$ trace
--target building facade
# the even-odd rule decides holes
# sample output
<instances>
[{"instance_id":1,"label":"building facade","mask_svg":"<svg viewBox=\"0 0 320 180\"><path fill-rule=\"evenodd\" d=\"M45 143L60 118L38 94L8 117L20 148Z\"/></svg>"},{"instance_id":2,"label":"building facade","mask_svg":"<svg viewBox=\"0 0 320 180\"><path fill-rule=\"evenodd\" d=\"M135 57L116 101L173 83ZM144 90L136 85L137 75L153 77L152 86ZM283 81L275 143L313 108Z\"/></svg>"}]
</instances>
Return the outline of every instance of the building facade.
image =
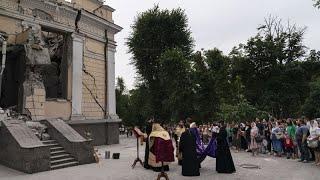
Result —
<instances>
[{"instance_id":1,"label":"building facade","mask_svg":"<svg viewBox=\"0 0 320 180\"><path fill-rule=\"evenodd\" d=\"M69 124L83 136L89 136L93 139L94 145L113 144L120 142L118 128L120 120L116 113L115 88L115 63L116 43L114 37L122 28L114 23L112 16L114 9L106 5L100 0L73 0L69 2L62 0L0 0L0 32L7 37L6 60L2 63L3 67L0 104L1 109L12 109L18 113L25 114L35 121L46 119L62 119Z\"/></svg>"}]
</instances>

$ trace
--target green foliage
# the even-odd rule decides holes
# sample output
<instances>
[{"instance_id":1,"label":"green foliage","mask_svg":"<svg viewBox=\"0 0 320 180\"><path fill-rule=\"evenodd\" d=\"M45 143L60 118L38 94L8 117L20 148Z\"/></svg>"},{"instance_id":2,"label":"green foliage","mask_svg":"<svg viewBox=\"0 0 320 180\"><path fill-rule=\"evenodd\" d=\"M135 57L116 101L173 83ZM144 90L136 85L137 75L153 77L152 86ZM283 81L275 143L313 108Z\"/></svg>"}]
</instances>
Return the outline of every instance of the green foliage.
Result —
<instances>
[{"instance_id":1,"label":"green foliage","mask_svg":"<svg viewBox=\"0 0 320 180\"><path fill-rule=\"evenodd\" d=\"M125 94L124 93L125 89L126 89L123 78L119 77L117 78L116 93L116 109L118 116L124 120L122 121L126 123L127 109L128 109L129 97L130 99L129 95Z\"/></svg>"},{"instance_id":2,"label":"green foliage","mask_svg":"<svg viewBox=\"0 0 320 180\"><path fill-rule=\"evenodd\" d=\"M168 112L170 119L182 119L192 115L193 111L192 103L194 94L193 89L193 83L191 77L191 66L189 60L185 57L183 51L176 49L169 49L164 52L161 56L159 60L161 65L159 69L159 73L160 83L162 87L165 87L164 92L167 98L163 98L163 104L165 104L164 110Z\"/></svg>"},{"instance_id":3,"label":"green foliage","mask_svg":"<svg viewBox=\"0 0 320 180\"><path fill-rule=\"evenodd\" d=\"M195 85L195 94L196 94L194 103L195 107L195 114L196 118L205 121L212 120L216 114L219 108L220 100L227 99L230 95L229 93L230 91L228 79L228 71L230 63L229 58L223 55L222 51L215 49L210 50L202 52L204 53L199 52L195 53L192 58L193 60L193 81Z\"/></svg>"},{"instance_id":4,"label":"green foliage","mask_svg":"<svg viewBox=\"0 0 320 180\"><path fill-rule=\"evenodd\" d=\"M294 25L283 26L280 19L270 17L264 21L266 23L258 28L258 34L254 37L249 39L245 45L241 45L233 50L231 54L233 65L233 76L239 75L241 78L246 89L244 93L249 102L259 109L267 111L278 117L289 117L296 116L300 114L299 110L305 99L308 93L308 79L306 71L302 66L303 62L302 61L306 53L305 51L305 47L302 43L304 32L304 28L299 28Z\"/></svg>"},{"instance_id":5,"label":"green foliage","mask_svg":"<svg viewBox=\"0 0 320 180\"><path fill-rule=\"evenodd\" d=\"M314 80L314 81L310 83L310 94L308 98L307 98L305 103L303 106L303 111L304 115L305 115L310 118L319 118L320 116L320 77Z\"/></svg>"},{"instance_id":6,"label":"green foliage","mask_svg":"<svg viewBox=\"0 0 320 180\"><path fill-rule=\"evenodd\" d=\"M193 53L193 41L187 23L187 18L183 10L179 9L167 10L160 10L158 5L151 9L138 15L132 28L133 30L127 42L132 58L132 63L138 71L138 86L127 94L123 79L117 78L117 112L126 125L143 125L148 118L154 116L170 123L191 116L195 121L203 122L222 119L228 121L243 121L252 120L257 117L261 119L268 119L271 115L278 118L287 117L296 117L304 114L310 117L319 116L320 110L320 51L312 50L307 55L303 40L305 28L300 28L294 25L283 26L280 19L271 17L267 18L263 25L259 26L257 34L245 43L233 48L229 55L224 55L222 51L216 48Z\"/></svg>"},{"instance_id":7,"label":"green foliage","mask_svg":"<svg viewBox=\"0 0 320 180\"><path fill-rule=\"evenodd\" d=\"M315 2L314 7L316 7L320 9L320 0L312 0Z\"/></svg>"},{"instance_id":8,"label":"green foliage","mask_svg":"<svg viewBox=\"0 0 320 180\"><path fill-rule=\"evenodd\" d=\"M256 118L267 119L268 117L268 113L264 111L261 111L257 109L253 106L248 103L246 100L243 101L236 105L224 104L222 104L218 114L218 116L221 120L222 119L227 122L240 122L251 121L255 119Z\"/></svg>"},{"instance_id":9,"label":"green foliage","mask_svg":"<svg viewBox=\"0 0 320 180\"><path fill-rule=\"evenodd\" d=\"M128 126L136 126L134 125L142 126L146 123L144 122L151 116L148 114L152 114L153 110L150 105L150 97L146 96L149 94L147 89L145 86L141 85L132 90L130 90L128 94L124 93L119 93L121 92L119 88L119 82L123 82L120 80L123 78L118 78L117 89L116 88L117 113L122 120L123 123Z\"/></svg>"},{"instance_id":10,"label":"green foliage","mask_svg":"<svg viewBox=\"0 0 320 180\"><path fill-rule=\"evenodd\" d=\"M218 117L228 122L241 122L254 120L255 118L266 119L267 119L269 115L267 112L258 110L258 109L249 103L245 98L243 94L242 94L245 88L242 84L241 79L238 75L235 81L234 80L235 95L234 93L235 101L233 102L237 102L234 105L230 104L223 103L220 108L219 110Z\"/></svg>"},{"instance_id":11,"label":"green foliage","mask_svg":"<svg viewBox=\"0 0 320 180\"><path fill-rule=\"evenodd\" d=\"M139 76L140 81L144 84L148 90L147 92L150 97L150 105L154 110L153 115L164 120L170 119L171 114L168 110L167 103L172 100L168 100L170 94L167 94L167 84L161 79L164 71L161 68L166 66L162 64L163 58L159 58L168 50L179 49L182 56L187 57L192 53L193 41L191 37L191 33L188 27L186 15L182 9L164 10L160 10L158 6L155 7L138 15L132 27L133 31L128 39L127 44L129 48L129 52L133 54L132 63L135 67Z\"/></svg>"}]
</instances>

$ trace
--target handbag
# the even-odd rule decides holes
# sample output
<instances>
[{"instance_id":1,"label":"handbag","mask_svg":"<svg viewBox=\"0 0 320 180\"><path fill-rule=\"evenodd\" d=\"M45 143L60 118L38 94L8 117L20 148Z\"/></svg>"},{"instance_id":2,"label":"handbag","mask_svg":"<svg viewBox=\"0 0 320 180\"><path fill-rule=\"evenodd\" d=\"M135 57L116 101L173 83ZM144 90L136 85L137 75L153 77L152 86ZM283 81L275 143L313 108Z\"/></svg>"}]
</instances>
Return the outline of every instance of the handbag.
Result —
<instances>
[{"instance_id":1,"label":"handbag","mask_svg":"<svg viewBox=\"0 0 320 180\"><path fill-rule=\"evenodd\" d=\"M319 144L319 142L316 138L315 140L307 140L307 143L308 147L313 148L317 148Z\"/></svg>"},{"instance_id":2,"label":"handbag","mask_svg":"<svg viewBox=\"0 0 320 180\"><path fill-rule=\"evenodd\" d=\"M262 145L266 147L267 145L268 147L268 141L265 139L263 139L262 144L264 144Z\"/></svg>"}]
</instances>

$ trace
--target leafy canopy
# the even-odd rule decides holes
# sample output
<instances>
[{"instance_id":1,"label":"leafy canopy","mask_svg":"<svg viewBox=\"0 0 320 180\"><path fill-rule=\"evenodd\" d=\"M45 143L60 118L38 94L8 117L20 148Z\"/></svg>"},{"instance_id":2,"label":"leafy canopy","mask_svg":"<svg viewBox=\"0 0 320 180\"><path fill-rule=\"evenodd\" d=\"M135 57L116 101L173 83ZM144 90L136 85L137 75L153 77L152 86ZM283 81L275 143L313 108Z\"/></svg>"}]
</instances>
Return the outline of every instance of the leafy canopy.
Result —
<instances>
[{"instance_id":1,"label":"leafy canopy","mask_svg":"<svg viewBox=\"0 0 320 180\"><path fill-rule=\"evenodd\" d=\"M137 18L132 26L132 32L129 37L127 43L129 51L133 55L132 59L132 63L135 67L139 76L140 83L146 87L148 95L150 98L150 104L152 111L148 113L151 116L155 116L164 120L169 120L173 114L170 109L176 107L179 99L173 100L173 94L177 94L172 87L178 87L170 81L178 77L183 78L185 77L179 75L179 73L185 74L187 70L178 68L170 70L171 66L175 66L184 68L188 67L187 57L191 55L193 44L193 40L191 37L191 32L188 27L187 20L187 16L181 8L170 10L166 9L162 10L157 6L155 7L145 12L138 14ZM181 83L187 83L181 86L186 87L190 83L181 79L177 79ZM177 109L173 109L173 112L180 114ZM168 54L176 57L170 58ZM189 94L187 92L180 94Z\"/></svg>"}]
</instances>

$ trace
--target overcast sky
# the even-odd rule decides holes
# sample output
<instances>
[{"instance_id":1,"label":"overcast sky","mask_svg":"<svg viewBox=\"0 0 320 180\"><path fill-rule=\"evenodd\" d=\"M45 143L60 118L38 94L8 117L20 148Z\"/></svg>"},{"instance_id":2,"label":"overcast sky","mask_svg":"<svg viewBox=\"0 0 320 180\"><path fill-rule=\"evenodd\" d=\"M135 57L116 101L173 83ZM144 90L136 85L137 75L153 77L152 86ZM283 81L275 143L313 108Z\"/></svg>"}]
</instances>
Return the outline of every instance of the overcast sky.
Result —
<instances>
[{"instance_id":1,"label":"overcast sky","mask_svg":"<svg viewBox=\"0 0 320 180\"><path fill-rule=\"evenodd\" d=\"M312 0L107 0L105 3L117 10L112 14L115 23L125 28L115 36L118 46L116 56L116 77L120 76L124 78L127 88L130 89L134 88L136 73L133 66L129 64L131 55L127 53L128 49L125 44L127 38L131 31L131 27L137 14L151 8L156 4L159 4L160 8L166 8L170 9L180 7L185 10L189 20L189 26L191 29L193 37L195 41L195 50L206 49L210 49L216 47L224 51L226 55L232 48L240 43L245 43L248 38L256 34L258 25L263 23L265 17L271 16L277 16L285 21L290 20L290 22L295 23L299 26L307 26L304 43L310 48L320 50L320 9L314 9Z\"/></svg>"}]
</instances>

